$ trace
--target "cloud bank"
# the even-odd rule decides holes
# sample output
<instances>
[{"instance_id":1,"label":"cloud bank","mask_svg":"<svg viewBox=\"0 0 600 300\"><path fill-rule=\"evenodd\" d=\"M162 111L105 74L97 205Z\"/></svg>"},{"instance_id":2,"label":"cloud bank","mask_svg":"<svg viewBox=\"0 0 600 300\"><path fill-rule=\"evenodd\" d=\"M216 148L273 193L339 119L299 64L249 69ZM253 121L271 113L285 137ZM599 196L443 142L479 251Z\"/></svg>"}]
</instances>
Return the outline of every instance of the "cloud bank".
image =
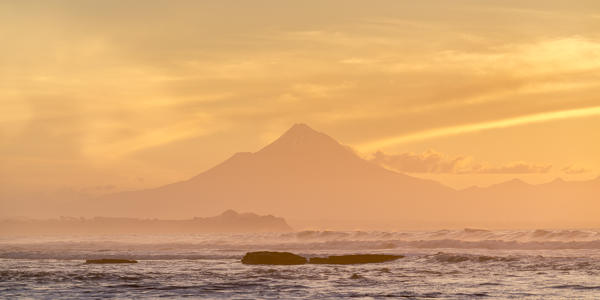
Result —
<instances>
[{"instance_id":1,"label":"cloud bank","mask_svg":"<svg viewBox=\"0 0 600 300\"><path fill-rule=\"evenodd\" d=\"M549 164L538 164L520 161L501 165L495 165L485 162L479 162L468 156L459 156L453 157L433 150L429 150L422 153L414 153L410 152L398 154L386 154L380 151L375 153L371 161L377 164L400 172L413 173L435 173L458 174L525 174L548 173L553 166Z\"/></svg>"},{"instance_id":2,"label":"cloud bank","mask_svg":"<svg viewBox=\"0 0 600 300\"><path fill-rule=\"evenodd\" d=\"M565 173L570 175L581 174L587 173L591 171L590 169L579 167L577 167L573 165L569 165L562 168L561 171Z\"/></svg>"}]
</instances>

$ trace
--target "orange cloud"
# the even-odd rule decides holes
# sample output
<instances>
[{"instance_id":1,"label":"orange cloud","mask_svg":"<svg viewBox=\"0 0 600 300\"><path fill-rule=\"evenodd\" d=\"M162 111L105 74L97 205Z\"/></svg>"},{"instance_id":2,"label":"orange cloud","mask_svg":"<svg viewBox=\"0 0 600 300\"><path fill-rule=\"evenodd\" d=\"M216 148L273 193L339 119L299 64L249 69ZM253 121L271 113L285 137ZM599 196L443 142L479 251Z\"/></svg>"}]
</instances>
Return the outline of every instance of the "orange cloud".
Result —
<instances>
[{"instance_id":1,"label":"orange cloud","mask_svg":"<svg viewBox=\"0 0 600 300\"><path fill-rule=\"evenodd\" d=\"M563 172L570 175L575 174L581 174L586 173L592 171L589 169L583 168L579 168L572 165L568 165L570 166L566 166L561 169Z\"/></svg>"},{"instance_id":2,"label":"orange cloud","mask_svg":"<svg viewBox=\"0 0 600 300\"><path fill-rule=\"evenodd\" d=\"M548 173L553 166L546 164L537 164L525 162L513 162L502 165L492 165L486 162L476 162L473 158L466 156L459 156L453 157L431 150L421 153L405 153L388 155L380 151L375 153L372 162L397 171L411 173L440 173L463 174L521 174L544 173Z\"/></svg>"}]
</instances>

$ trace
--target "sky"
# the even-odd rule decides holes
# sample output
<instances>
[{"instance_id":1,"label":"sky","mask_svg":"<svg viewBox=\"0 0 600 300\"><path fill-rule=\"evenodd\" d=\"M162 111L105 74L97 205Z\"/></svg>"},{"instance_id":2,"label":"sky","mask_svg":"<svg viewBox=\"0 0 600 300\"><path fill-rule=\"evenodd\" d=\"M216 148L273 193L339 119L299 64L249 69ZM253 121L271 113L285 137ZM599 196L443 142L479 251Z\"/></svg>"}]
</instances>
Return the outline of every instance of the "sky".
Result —
<instances>
[{"instance_id":1,"label":"sky","mask_svg":"<svg viewBox=\"0 0 600 300\"><path fill-rule=\"evenodd\" d=\"M227 1L0 1L0 195L4 200L65 193L94 194L153 187L191 177L242 151L257 151L296 123L304 123L354 148L362 156L390 169L438 181L456 188L497 183L514 178L537 184L559 177L569 180L585 180L600 176L600 22L600 1L351 1Z\"/></svg>"}]
</instances>

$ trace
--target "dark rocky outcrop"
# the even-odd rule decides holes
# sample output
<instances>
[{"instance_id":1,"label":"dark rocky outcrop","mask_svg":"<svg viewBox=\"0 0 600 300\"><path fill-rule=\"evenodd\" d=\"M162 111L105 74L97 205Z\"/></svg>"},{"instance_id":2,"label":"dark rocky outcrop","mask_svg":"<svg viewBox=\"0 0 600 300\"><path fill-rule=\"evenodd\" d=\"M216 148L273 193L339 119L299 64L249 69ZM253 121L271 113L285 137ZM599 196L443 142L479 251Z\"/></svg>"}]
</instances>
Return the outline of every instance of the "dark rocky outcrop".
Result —
<instances>
[{"instance_id":1,"label":"dark rocky outcrop","mask_svg":"<svg viewBox=\"0 0 600 300\"><path fill-rule=\"evenodd\" d=\"M305 264L307 263L307 259L301 256L292 253L286 252L277 252L262 251L258 252L248 252L242 259L242 263L246 264L259 265L294 265Z\"/></svg>"},{"instance_id":2,"label":"dark rocky outcrop","mask_svg":"<svg viewBox=\"0 0 600 300\"><path fill-rule=\"evenodd\" d=\"M401 255L371 254L362 254L346 255L322 257L313 257L308 260L304 257L288 252L278 252L260 251L258 252L248 252L242 259L242 263L246 264L263 265L294 265L310 263L311 264L337 264L341 265L348 264L357 264L378 263L391 261L405 257Z\"/></svg>"},{"instance_id":3,"label":"dark rocky outcrop","mask_svg":"<svg viewBox=\"0 0 600 300\"><path fill-rule=\"evenodd\" d=\"M355 264L378 263L390 261L405 257L401 255L394 255L372 254L357 254L355 255L344 255L338 256L320 257L316 257L310 258L309 263L314 264Z\"/></svg>"},{"instance_id":4,"label":"dark rocky outcrop","mask_svg":"<svg viewBox=\"0 0 600 300\"><path fill-rule=\"evenodd\" d=\"M92 259L90 260L86 260L86 264L121 264L126 263L128 264L133 263L137 263L137 261L136 260L118 259Z\"/></svg>"}]
</instances>

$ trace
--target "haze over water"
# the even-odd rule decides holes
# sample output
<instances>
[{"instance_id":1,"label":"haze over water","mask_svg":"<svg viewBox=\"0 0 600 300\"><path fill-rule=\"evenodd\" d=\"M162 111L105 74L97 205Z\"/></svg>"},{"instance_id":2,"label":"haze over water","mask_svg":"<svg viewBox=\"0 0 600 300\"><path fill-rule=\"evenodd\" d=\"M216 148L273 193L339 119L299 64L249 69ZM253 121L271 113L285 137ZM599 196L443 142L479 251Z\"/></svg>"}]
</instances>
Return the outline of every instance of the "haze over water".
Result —
<instances>
[{"instance_id":1,"label":"haze over water","mask_svg":"<svg viewBox=\"0 0 600 300\"><path fill-rule=\"evenodd\" d=\"M600 299L600 49L600 2L593 0L474 1L331 0L323 1L231 0L9 1L0 2L0 280L0 298L80 298L383 299ZM377 263L357 263L356 257L393 259ZM286 265L282 257L291 257L301 265Z\"/></svg>"}]
</instances>

